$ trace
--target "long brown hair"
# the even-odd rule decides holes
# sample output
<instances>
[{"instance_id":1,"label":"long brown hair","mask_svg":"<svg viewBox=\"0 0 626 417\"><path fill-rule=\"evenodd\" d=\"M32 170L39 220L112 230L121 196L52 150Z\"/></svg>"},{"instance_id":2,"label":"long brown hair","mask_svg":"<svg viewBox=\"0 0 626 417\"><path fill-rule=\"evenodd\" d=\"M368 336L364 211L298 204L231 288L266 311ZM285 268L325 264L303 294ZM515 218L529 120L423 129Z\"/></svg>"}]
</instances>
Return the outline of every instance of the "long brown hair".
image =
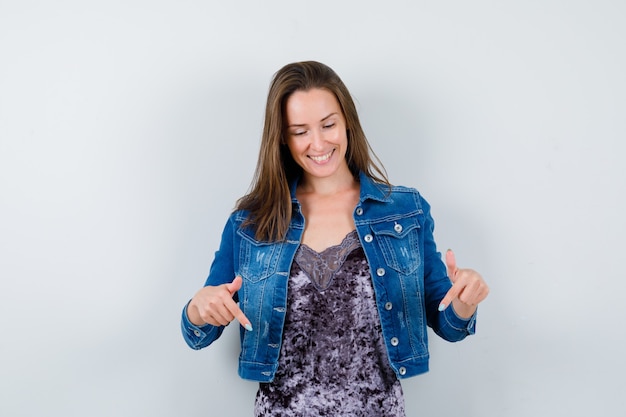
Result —
<instances>
[{"instance_id":1,"label":"long brown hair","mask_svg":"<svg viewBox=\"0 0 626 417\"><path fill-rule=\"evenodd\" d=\"M321 63L313 61L290 63L279 70L274 76L270 86L266 105L264 126L257 165L249 193L237 201L236 210L246 210L250 213L244 226L254 226L256 239L260 241L278 241L284 239L289 225L292 213L292 205L289 185L302 174L302 169L293 159L286 144L285 104L290 95L299 90L307 91L316 88L328 90L336 96L346 121L348 143L346 158L350 170L357 181L361 172L382 184L390 185L384 167L371 148L362 129L354 103L348 90L337 74L329 67Z\"/></svg>"}]
</instances>

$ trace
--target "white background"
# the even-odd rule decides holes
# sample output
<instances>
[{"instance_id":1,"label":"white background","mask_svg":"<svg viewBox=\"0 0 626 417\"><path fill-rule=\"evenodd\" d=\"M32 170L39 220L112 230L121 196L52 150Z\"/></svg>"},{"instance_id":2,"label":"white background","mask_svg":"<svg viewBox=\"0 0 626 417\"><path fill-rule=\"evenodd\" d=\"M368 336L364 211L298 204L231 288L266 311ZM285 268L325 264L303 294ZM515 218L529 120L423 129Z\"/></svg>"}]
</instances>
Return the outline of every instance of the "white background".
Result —
<instances>
[{"instance_id":1,"label":"white background","mask_svg":"<svg viewBox=\"0 0 626 417\"><path fill-rule=\"evenodd\" d=\"M237 377L238 333L232 326L216 344L199 352L187 348L179 332L179 315L184 304L204 282L226 216L249 185L256 161L266 94L272 74L287 62L314 58L335 68L355 97L366 133L394 183L417 187L433 206L439 249L454 248L459 264L481 271L493 292L480 309L477 335L457 345L431 339L431 373L404 381L408 416L586 416L621 413L626 405L624 393L624 279L626 92L626 3L618 0L434 1L147 1L0 1L0 406L1 416L251 416L256 384Z\"/></svg>"}]
</instances>

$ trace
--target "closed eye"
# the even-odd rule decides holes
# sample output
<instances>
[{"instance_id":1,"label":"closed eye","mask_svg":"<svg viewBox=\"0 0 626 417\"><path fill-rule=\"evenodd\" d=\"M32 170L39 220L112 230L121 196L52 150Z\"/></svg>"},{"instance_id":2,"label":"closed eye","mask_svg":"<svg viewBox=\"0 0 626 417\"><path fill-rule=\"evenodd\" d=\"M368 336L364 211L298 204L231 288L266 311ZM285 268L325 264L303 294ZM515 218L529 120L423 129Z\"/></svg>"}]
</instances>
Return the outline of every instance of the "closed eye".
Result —
<instances>
[{"instance_id":1,"label":"closed eye","mask_svg":"<svg viewBox=\"0 0 626 417\"><path fill-rule=\"evenodd\" d=\"M335 123L332 123L322 126L327 129L331 128L335 126Z\"/></svg>"}]
</instances>

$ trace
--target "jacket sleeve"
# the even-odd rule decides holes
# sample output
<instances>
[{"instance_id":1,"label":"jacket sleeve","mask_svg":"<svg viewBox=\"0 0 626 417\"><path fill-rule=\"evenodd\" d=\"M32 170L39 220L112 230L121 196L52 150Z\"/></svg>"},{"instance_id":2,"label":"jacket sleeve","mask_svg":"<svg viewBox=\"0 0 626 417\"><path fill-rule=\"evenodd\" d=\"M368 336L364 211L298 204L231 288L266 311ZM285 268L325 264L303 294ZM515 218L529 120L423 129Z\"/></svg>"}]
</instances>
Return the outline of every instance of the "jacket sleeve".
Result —
<instances>
[{"instance_id":1,"label":"jacket sleeve","mask_svg":"<svg viewBox=\"0 0 626 417\"><path fill-rule=\"evenodd\" d=\"M183 337L188 346L196 350L201 349L209 345L219 338L224 330L224 326L215 326L208 324L197 326L189 321L187 313L187 306L186 304L182 312L181 327Z\"/></svg>"},{"instance_id":2,"label":"jacket sleeve","mask_svg":"<svg viewBox=\"0 0 626 417\"><path fill-rule=\"evenodd\" d=\"M210 285L215 286L231 282L235 278L234 259L235 259L234 246L236 229L231 215L225 226L222 234L220 246L216 253L210 269L209 275L204 285L206 286ZM225 327L226 326L215 326L208 324L197 326L189 321L187 313L188 302L183 308L181 320L181 329L184 339L190 348L198 350L208 346L220 337ZM236 293L233 298L238 301Z\"/></svg>"},{"instance_id":3,"label":"jacket sleeve","mask_svg":"<svg viewBox=\"0 0 626 417\"><path fill-rule=\"evenodd\" d=\"M456 314L451 306L440 312L438 308L440 303L452 285L451 281L447 275L446 266L441 257L441 253L437 251L436 244L434 240L434 221L430 213L430 204L420 196L420 202L424 215L424 223L422 227L424 235L424 289L425 293L427 322L436 334L448 341L454 342L462 340L467 336L475 333L475 327L476 313L468 319L461 318Z\"/></svg>"}]
</instances>

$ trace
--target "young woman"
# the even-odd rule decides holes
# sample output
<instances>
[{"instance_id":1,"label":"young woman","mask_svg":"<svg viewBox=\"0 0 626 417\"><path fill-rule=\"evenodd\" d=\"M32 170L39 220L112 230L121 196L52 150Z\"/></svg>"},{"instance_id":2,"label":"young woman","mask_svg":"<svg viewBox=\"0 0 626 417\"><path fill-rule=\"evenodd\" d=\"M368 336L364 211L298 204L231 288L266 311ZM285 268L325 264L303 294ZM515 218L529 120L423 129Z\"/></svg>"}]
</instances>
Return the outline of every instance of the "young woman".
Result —
<instances>
[{"instance_id":1,"label":"young woman","mask_svg":"<svg viewBox=\"0 0 626 417\"><path fill-rule=\"evenodd\" d=\"M268 96L260 154L250 193L241 198L228 220L205 286L184 306L181 329L188 345L196 350L207 346L220 337L224 327L236 318L241 325L240 377L261 382L255 401L255 416L405 416L401 379L428 371L427 325L445 340L458 341L474 333L477 305L488 295L488 287L476 271L457 268L452 251L447 251L445 265L434 243L430 206L415 189L391 185L366 140L351 95L335 72L319 62L301 62L286 65L275 74Z\"/></svg>"}]
</instances>

